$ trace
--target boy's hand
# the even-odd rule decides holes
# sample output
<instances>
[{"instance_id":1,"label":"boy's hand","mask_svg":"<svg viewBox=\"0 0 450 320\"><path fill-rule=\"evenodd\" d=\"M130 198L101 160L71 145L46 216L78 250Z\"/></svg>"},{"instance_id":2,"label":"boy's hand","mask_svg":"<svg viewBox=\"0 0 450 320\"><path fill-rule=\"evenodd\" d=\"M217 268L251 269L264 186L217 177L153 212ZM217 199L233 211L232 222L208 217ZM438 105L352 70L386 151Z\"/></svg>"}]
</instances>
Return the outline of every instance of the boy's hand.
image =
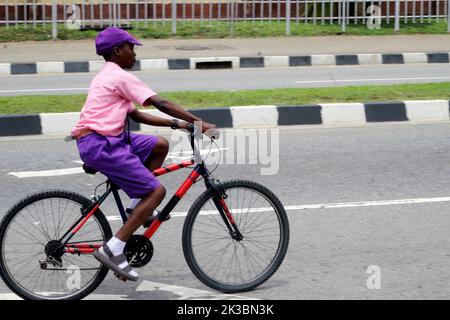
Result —
<instances>
[{"instance_id":1,"label":"boy's hand","mask_svg":"<svg viewBox=\"0 0 450 320\"><path fill-rule=\"evenodd\" d=\"M208 122L202 122L202 133L204 133L209 130L213 130L216 129L216 125L207 123ZM190 123L186 121L180 121L179 125L179 129L183 129L187 130Z\"/></svg>"},{"instance_id":2,"label":"boy's hand","mask_svg":"<svg viewBox=\"0 0 450 320\"><path fill-rule=\"evenodd\" d=\"M216 125L205 122L202 122L202 133L206 133L206 135L214 139L218 139L220 135L220 134L216 126ZM179 128L181 129L188 130L188 126L190 123L185 121L181 121L179 124Z\"/></svg>"},{"instance_id":3,"label":"boy's hand","mask_svg":"<svg viewBox=\"0 0 450 320\"><path fill-rule=\"evenodd\" d=\"M220 137L220 133L216 126L216 125L204 122L202 122L202 132L207 136L213 139L217 139Z\"/></svg>"},{"instance_id":4,"label":"boy's hand","mask_svg":"<svg viewBox=\"0 0 450 320\"><path fill-rule=\"evenodd\" d=\"M217 125L206 123L208 122L202 122L202 133L204 133L209 130L213 130L217 129L216 126Z\"/></svg>"}]
</instances>

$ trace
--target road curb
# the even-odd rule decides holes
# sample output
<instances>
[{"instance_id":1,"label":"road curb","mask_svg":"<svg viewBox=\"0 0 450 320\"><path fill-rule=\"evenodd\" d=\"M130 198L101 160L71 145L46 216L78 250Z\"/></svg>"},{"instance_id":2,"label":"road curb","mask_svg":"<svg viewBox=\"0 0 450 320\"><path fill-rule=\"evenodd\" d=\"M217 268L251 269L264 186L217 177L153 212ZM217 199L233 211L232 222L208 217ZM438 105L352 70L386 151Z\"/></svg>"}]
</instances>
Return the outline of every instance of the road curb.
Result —
<instances>
[{"instance_id":1,"label":"road curb","mask_svg":"<svg viewBox=\"0 0 450 320\"><path fill-rule=\"evenodd\" d=\"M280 105L245 106L234 106L226 108L192 109L188 110L207 122L215 123L219 128L270 127L296 125L360 125L383 122L399 122L440 121L450 120L450 100L415 100L411 101L377 102L373 103L331 103L312 105L286 106ZM49 134L68 134L79 118L79 112L69 113L45 113L26 115L14 115L0 116L0 136L42 135ZM169 116L157 110L143 110L147 113L163 117L170 118ZM132 131L142 131L139 123L131 122Z\"/></svg>"},{"instance_id":2,"label":"road curb","mask_svg":"<svg viewBox=\"0 0 450 320\"><path fill-rule=\"evenodd\" d=\"M138 60L132 70L133 71L164 70L216 69L257 68L277 67L281 66L288 67L299 67L329 65L340 66L390 64L440 63L450 63L450 59L449 52L439 52L435 53L403 53L381 54L347 54L275 56L241 57L236 56L218 57L196 57L180 59L146 59ZM0 63L0 75L40 74L55 73L81 73L98 72L105 61L100 60L92 61L39 62L25 63Z\"/></svg>"}]
</instances>

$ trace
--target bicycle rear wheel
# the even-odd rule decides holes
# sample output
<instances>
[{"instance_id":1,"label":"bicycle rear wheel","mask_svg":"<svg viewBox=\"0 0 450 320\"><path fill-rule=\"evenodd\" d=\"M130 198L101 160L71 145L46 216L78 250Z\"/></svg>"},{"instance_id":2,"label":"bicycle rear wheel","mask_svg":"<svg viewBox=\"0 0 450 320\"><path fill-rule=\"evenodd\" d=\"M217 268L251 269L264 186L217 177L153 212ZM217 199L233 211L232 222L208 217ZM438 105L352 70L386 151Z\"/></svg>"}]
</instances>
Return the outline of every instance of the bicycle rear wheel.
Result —
<instances>
[{"instance_id":1,"label":"bicycle rear wheel","mask_svg":"<svg viewBox=\"0 0 450 320\"><path fill-rule=\"evenodd\" d=\"M289 240L289 225L286 213L280 201L269 189L252 181L240 180L232 180L221 183L228 197L224 200L242 236L242 239L233 239L213 201L215 194L212 190L205 191L194 203L187 215L184 225L182 239L184 256L191 270L198 279L208 286L216 290L227 293L243 292L251 290L268 280L280 266L287 251Z\"/></svg>"},{"instance_id":2,"label":"bicycle rear wheel","mask_svg":"<svg viewBox=\"0 0 450 320\"><path fill-rule=\"evenodd\" d=\"M100 264L91 254L83 254L83 250L91 251L113 236L111 229L103 213L98 209L92 216L73 237L65 247L61 245L61 237L80 219L82 211L90 205L90 200L76 193L60 190L51 190L33 194L20 201L7 212L0 225L0 275L9 288L22 298L37 300L54 300L81 299L93 291L106 276L108 269Z\"/></svg>"}]
</instances>

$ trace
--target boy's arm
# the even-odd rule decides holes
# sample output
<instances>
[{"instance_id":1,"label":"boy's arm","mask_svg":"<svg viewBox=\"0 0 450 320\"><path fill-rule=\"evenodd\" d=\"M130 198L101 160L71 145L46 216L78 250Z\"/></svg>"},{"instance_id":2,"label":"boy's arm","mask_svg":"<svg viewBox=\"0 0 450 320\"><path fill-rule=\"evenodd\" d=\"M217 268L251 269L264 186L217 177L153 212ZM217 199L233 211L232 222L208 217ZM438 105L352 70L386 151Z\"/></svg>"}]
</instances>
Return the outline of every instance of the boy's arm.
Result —
<instances>
[{"instance_id":1,"label":"boy's arm","mask_svg":"<svg viewBox=\"0 0 450 320\"><path fill-rule=\"evenodd\" d=\"M162 118L157 116L152 115L142 112L137 109L136 109L128 114L136 122L154 126L171 127L173 123L171 119ZM182 129L187 129L188 122L182 121L179 124L179 128Z\"/></svg>"},{"instance_id":2,"label":"boy's arm","mask_svg":"<svg viewBox=\"0 0 450 320\"><path fill-rule=\"evenodd\" d=\"M149 98L145 101L143 105L145 106L154 105L158 110L176 118L182 119L190 123L197 121L202 121L202 127L203 125L202 131L204 132L210 129L215 129L216 126L203 121L199 118L181 107L167 100L162 98L156 95Z\"/></svg>"}]
</instances>

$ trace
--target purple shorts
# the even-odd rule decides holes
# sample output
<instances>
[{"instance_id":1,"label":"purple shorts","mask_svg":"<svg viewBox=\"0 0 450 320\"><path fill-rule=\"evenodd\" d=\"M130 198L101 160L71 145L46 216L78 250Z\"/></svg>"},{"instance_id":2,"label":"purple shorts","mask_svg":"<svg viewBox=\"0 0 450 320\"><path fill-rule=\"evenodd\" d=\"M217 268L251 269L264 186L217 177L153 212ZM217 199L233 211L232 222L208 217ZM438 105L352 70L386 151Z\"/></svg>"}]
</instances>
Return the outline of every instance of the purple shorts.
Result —
<instances>
[{"instance_id":1,"label":"purple shorts","mask_svg":"<svg viewBox=\"0 0 450 320\"><path fill-rule=\"evenodd\" d=\"M77 144L81 160L88 166L97 170L109 178L112 182L118 186L131 198L142 198L160 186L160 183L148 168L144 165L152 150L158 141L158 136L130 133L131 147L128 143L128 133L124 132L117 136L104 136L95 132L84 136L77 140Z\"/></svg>"}]
</instances>

